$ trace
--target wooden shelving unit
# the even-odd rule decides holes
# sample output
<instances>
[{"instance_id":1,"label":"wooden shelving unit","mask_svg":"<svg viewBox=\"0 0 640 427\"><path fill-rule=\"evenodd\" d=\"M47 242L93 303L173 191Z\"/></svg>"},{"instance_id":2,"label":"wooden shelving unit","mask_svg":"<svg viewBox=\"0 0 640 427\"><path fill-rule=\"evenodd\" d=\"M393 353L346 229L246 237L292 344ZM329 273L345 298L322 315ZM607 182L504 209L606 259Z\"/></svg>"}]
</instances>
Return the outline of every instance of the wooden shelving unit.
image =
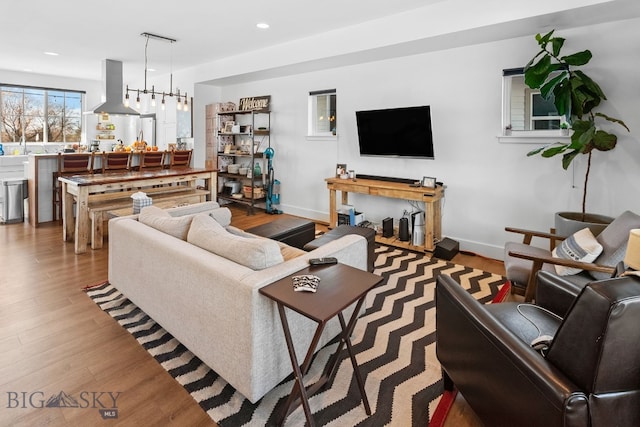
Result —
<instances>
[{"instance_id":1,"label":"wooden shelving unit","mask_svg":"<svg viewBox=\"0 0 640 427\"><path fill-rule=\"evenodd\" d=\"M218 199L241 204L247 206L248 214L252 214L255 207L266 208L265 197L256 196L263 184L263 176L266 172L266 164L262 161L264 149L271 146L270 136L271 124L270 111L261 110L257 111L239 111L229 107L236 107L231 103L220 103L207 106L207 115L206 126L207 162L212 164L219 170L218 174L220 185L218 192ZM245 194L241 197L233 197L225 192L224 183L230 180L239 181L243 187L249 185L251 189L250 198ZM244 165L251 171L250 176L226 172L229 165ZM255 175L256 164L260 165L260 176ZM229 122L233 122L235 126L230 127Z\"/></svg>"}]
</instances>

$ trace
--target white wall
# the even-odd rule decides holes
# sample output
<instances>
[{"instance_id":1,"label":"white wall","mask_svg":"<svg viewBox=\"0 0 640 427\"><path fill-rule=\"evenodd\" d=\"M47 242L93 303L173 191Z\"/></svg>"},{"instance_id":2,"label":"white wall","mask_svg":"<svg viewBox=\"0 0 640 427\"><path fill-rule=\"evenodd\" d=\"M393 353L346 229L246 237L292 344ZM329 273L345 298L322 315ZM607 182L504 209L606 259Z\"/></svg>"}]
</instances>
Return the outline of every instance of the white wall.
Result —
<instances>
[{"instance_id":1,"label":"white wall","mask_svg":"<svg viewBox=\"0 0 640 427\"><path fill-rule=\"evenodd\" d=\"M526 158L526 153L535 145L501 144L495 139L501 129L501 70L524 65L538 48L532 36L326 70L215 88L195 86L199 109L194 112L196 145L204 143L204 104L221 101L236 101L245 96L272 95L272 144L275 149L275 175L281 182L281 202L286 213L328 220L328 193L323 179L334 174L335 163L342 162L360 173L420 179L423 175L434 176L447 186L443 215L443 234L460 241L462 248L500 259L505 240L516 237L503 232L506 225L546 230L553 225L553 212L563 210L579 210L586 157L577 159L575 170L563 171L559 159ZM609 97L604 112L626 121L632 132L628 134L615 129L620 137L619 145L614 152L594 154L589 186L588 211L614 216L627 209L640 212L639 146L640 119L637 113L640 81L637 76L640 60L627 46L631 40L638 40L639 19L562 31L559 35L568 38L566 52L590 48L595 56L588 70ZM409 160L361 158L358 153L354 111L361 109L384 108L431 104L436 160ZM306 141L307 97L309 90L336 88L338 96L338 142ZM377 221L387 216L398 218L410 207L406 202L352 194L350 201L371 220Z\"/></svg>"},{"instance_id":2,"label":"white wall","mask_svg":"<svg viewBox=\"0 0 640 427\"><path fill-rule=\"evenodd\" d=\"M88 80L64 77L33 73L21 72L16 72L5 70L0 70L0 84L6 84L65 89L70 90L86 91L86 99L87 107L96 106L101 103L101 82L94 80Z\"/></svg>"},{"instance_id":3,"label":"white wall","mask_svg":"<svg viewBox=\"0 0 640 427\"><path fill-rule=\"evenodd\" d=\"M582 156L569 171L562 170L559 159L526 158L526 154L534 145L500 144L495 137L501 132L501 69L522 66L533 55L537 46L532 35L475 45L446 49L463 43L447 38L442 50L438 50L438 37L424 43L424 53L408 56L420 43L388 56L394 58L375 62L364 52L359 64L352 60L344 61L345 66L329 68L321 71L291 73L283 77L219 86L203 84L207 80L232 76L234 71L260 76L255 70L283 65L292 58L301 56L305 45L301 42L279 47L292 54L273 55L278 48L267 50L259 62L236 57L237 63L261 65L247 70L234 68L233 59L175 73L179 88L194 94L195 165L204 166L204 121L206 104L219 101L236 101L245 96L272 95L272 143L276 151L275 166L276 177L282 182L282 206L286 212L324 220L328 219L328 193L323 179L333 175L336 162L343 162L360 173L420 179L424 175L435 176L447 185L443 222L444 235L460 241L461 248L501 259L504 242L515 237L503 232L506 225L545 230L552 225L553 211L580 209L586 155ZM619 146L611 153L595 153L589 185L588 211L614 216L627 209L640 212L639 143L640 121L638 103L640 58L637 53L639 18L557 32L568 39L566 52L588 48L595 54L588 73L600 83L609 99L603 112L625 120L631 129L631 134L615 128L620 137ZM436 160L362 159L358 154L354 112L360 109L396 107L431 104ZM306 140L307 96L309 90L336 88L338 92L338 142L311 142ZM99 104L102 82L2 71L0 81L6 83L87 90L87 108ZM409 205L402 201L353 195L351 201L373 221L389 216L397 219ZM166 116L158 115L158 140L162 139L167 129L176 127L169 108ZM499 31L518 26L519 21L504 25ZM463 32L464 43L471 37L470 32ZM362 32L350 37L363 41ZM341 40L349 38L347 33L341 32ZM386 43L386 54L394 48ZM339 53L349 49L336 46ZM480 32L479 42L487 35Z\"/></svg>"}]
</instances>

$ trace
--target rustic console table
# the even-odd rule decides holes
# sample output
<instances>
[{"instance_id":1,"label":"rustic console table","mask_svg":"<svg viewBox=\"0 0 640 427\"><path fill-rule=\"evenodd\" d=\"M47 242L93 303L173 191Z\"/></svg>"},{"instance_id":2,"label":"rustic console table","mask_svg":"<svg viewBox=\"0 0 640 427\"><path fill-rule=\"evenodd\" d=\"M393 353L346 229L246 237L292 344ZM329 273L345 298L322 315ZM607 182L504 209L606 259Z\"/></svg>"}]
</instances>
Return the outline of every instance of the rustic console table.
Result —
<instances>
[{"instance_id":1,"label":"rustic console table","mask_svg":"<svg viewBox=\"0 0 640 427\"><path fill-rule=\"evenodd\" d=\"M441 241L441 201L444 194L444 188L440 185L433 189L424 187L413 187L406 183L392 182L382 180L362 179L358 178L354 179L328 178L326 180L329 191L329 199L330 227L335 227L337 223L336 196L337 191L341 191L341 204L348 204L348 193L353 193L368 194L368 195L423 202L425 206L425 246L415 246L408 242L401 241L396 237L385 238L377 234L376 241L388 245L401 247L413 250L434 252L436 242Z\"/></svg>"}]
</instances>

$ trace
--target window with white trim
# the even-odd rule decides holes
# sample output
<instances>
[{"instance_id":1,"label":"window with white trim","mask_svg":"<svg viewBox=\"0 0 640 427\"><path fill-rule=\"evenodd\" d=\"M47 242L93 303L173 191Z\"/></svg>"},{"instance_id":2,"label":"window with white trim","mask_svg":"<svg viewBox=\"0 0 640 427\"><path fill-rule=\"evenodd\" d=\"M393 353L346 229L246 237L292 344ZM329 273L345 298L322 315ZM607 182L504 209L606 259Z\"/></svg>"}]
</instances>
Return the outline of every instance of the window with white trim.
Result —
<instances>
[{"instance_id":1,"label":"window with white trim","mask_svg":"<svg viewBox=\"0 0 640 427\"><path fill-rule=\"evenodd\" d=\"M524 81L523 68L503 70L503 131L502 136L507 136L511 139L524 138L538 138L549 137L556 138L561 135L561 125L565 119L558 114L552 96L546 100L542 97L539 90L529 88Z\"/></svg>"},{"instance_id":2,"label":"window with white trim","mask_svg":"<svg viewBox=\"0 0 640 427\"><path fill-rule=\"evenodd\" d=\"M332 137L336 135L337 125L337 112L336 105L337 97L335 88L328 90L315 91L309 92L308 105L308 136L315 137Z\"/></svg>"},{"instance_id":3,"label":"window with white trim","mask_svg":"<svg viewBox=\"0 0 640 427\"><path fill-rule=\"evenodd\" d=\"M0 85L0 141L5 142L21 142L23 138L27 142L53 142L57 143L80 142L82 133L82 110L85 92L44 88L9 85Z\"/></svg>"}]
</instances>

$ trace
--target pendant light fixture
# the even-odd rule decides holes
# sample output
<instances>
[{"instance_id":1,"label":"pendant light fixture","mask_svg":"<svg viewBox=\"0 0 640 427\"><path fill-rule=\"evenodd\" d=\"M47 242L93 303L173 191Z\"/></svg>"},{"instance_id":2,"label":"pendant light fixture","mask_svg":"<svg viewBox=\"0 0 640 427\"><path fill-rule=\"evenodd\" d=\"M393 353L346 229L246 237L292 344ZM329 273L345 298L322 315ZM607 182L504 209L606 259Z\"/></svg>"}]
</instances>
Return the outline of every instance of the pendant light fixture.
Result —
<instances>
[{"instance_id":1,"label":"pendant light fixture","mask_svg":"<svg viewBox=\"0 0 640 427\"><path fill-rule=\"evenodd\" d=\"M144 89L131 89L127 84L124 103L128 108L130 100L129 92L134 92L136 95L136 108L140 109L141 103L141 95L150 95L150 102L152 107L156 107L156 95L162 95L161 102L161 109L165 110L165 97L176 97L176 109L181 110L188 111L189 106L187 93L181 94L179 89L173 90L173 72L172 67L173 63L172 54L172 45L178 40L155 34L145 32L140 35L146 38L145 46L144 69ZM155 91L154 84L150 90L147 89L147 73L148 69L147 65L148 57L147 53L148 49L149 39L157 40L170 43L171 47L170 70L170 86L168 92L164 91L160 92Z\"/></svg>"}]
</instances>

